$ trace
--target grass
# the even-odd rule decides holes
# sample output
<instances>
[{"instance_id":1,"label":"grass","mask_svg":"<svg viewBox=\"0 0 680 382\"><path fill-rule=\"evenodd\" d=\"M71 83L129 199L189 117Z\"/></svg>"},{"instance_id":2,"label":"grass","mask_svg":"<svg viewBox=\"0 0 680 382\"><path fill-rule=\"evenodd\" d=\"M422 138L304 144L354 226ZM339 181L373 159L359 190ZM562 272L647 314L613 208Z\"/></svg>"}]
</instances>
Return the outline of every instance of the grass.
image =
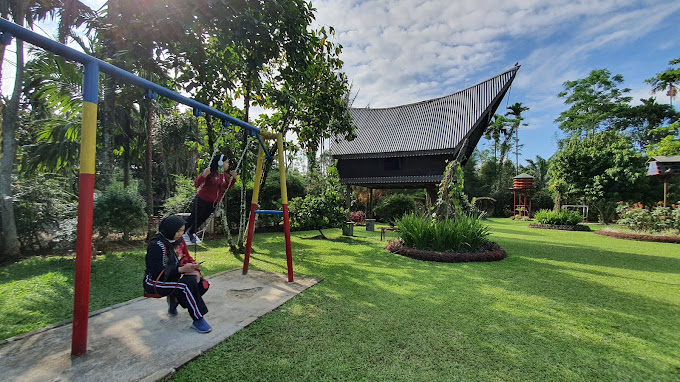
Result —
<instances>
[{"instance_id":1,"label":"grass","mask_svg":"<svg viewBox=\"0 0 680 382\"><path fill-rule=\"evenodd\" d=\"M508 258L500 262L447 264L421 262L386 252L377 232L368 232L356 227L352 238L340 236L340 230L323 230L332 240L306 240L317 232L293 233L293 248L296 273L325 279L249 326L177 372L172 379L179 381L266 380L507 381L675 381L680 379L680 250L677 244L634 242L579 232L528 229L528 223L490 218L491 239L508 251ZM0 331L3 338L71 317L72 259L34 259L1 269L0 297L3 308ZM92 310L141 295L142 251L102 257L93 262ZM285 273L285 261L282 234L256 235L251 268ZM212 248L198 253L209 274L241 265L241 258L224 253L224 241L208 242ZM98 283L118 285L114 295L94 285Z\"/></svg>"}]
</instances>

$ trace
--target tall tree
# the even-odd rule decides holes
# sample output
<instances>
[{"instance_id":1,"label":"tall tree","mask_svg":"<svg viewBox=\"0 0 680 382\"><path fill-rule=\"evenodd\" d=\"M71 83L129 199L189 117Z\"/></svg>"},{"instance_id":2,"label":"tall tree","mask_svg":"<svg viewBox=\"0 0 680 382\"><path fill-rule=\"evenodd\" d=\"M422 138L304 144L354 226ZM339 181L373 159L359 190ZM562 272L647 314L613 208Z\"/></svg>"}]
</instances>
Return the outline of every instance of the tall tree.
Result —
<instances>
[{"instance_id":1,"label":"tall tree","mask_svg":"<svg viewBox=\"0 0 680 382\"><path fill-rule=\"evenodd\" d=\"M530 175L535 176L535 186L537 189L541 189L545 188L548 184L548 177L549 161L537 154L535 160L527 159L528 165L526 168Z\"/></svg>"},{"instance_id":2,"label":"tall tree","mask_svg":"<svg viewBox=\"0 0 680 382\"><path fill-rule=\"evenodd\" d=\"M659 91L666 91L666 95L669 96L670 104L672 106L673 99L677 94L678 88L680 85L680 68L674 68L670 67L666 71L659 73L654 77L647 79L646 82L652 86L652 91L655 93ZM679 58L669 61L669 65L676 65L680 64L680 58Z\"/></svg>"},{"instance_id":3,"label":"tall tree","mask_svg":"<svg viewBox=\"0 0 680 382\"><path fill-rule=\"evenodd\" d=\"M58 41L63 44L67 44L67 38L72 35L72 28L76 28L82 25L90 18L94 16L95 12L89 7L79 0L57 0L58 34Z\"/></svg>"},{"instance_id":4,"label":"tall tree","mask_svg":"<svg viewBox=\"0 0 680 382\"><path fill-rule=\"evenodd\" d=\"M640 99L641 104L622 110L623 112L615 123L616 129L626 132L634 141L641 150L650 145L656 144L667 135L677 133L668 125L680 118L680 114L670 105L657 103L655 98L651 97L647 99Z\"/></svg>"},{"instance_id":5,"label":"tall tree","mask_svg":"<svg viewBox=\"0 0 680 382\"><path fill-rule=\"evenodd\" d=\"M560 192L559 196L576 199L582 198L598 212L600 221L606 223L610 221L614 214L617 201L626 200L638 200L642 196L637 183L645 180L645 158L635 150L631 141L621 133L613 131L606 131L590 134L586 137L574 136L568 139L560 150L550 159L549 172L555 190Z\"/></svg>"},{"instance_id":6,"label":"tall tree","mask_svg":"<svg viewBox=\"0 0 680 382\"><path fill-rule=\"evenodd\" d=\"M557 95L565 99L565 104L570 105L569 109L562 112L555 122L559 122L559 128L570 136L588 134L598 131L611 129L619 115L623 114L623 109L627 108L632 98L624 94L630 92L630 88L619 89L619 85L623 83L623 75L611 75L607 69L592 70L588 77L574 81L568 81L564 83L565 90Z\"/></svg>"},{"instance_id":7,"label":"tall tree","mask_svg":"<svg viewBox=\"0 0 680 382\"><path fill-rule=\"evenodd\" d=\"M0 261L16 259L19 254L20 246L17 235L11 191L12 174L14 170L17 150L15 138L19 120L19 107L23 89L24 69L24 46L22 40L16 39L16 63L15 82L12 95L7 104L3 109L2 118L2 158L0 166L0 196L2 227L2 253L0 253ZM22 26L27 22L30 27L34 20L44 18L50 10L51 3L28 0L14 0L12 1L3 1L0 10L4 16L10 15L15 23ZM3 56L5 46L3 45Z\"/></svg>"},{"instance_id":8,"label":"tall tree","mask_svg":"<svg viewBox=\"0 0 680 382\"><path fill-rule=\"evenodd\" d=\"M503 116L499 114L494 114L492 121L488 126L485 131L485 139L492 140L494 143L494 161L498 161L498 151L501 141L501 136L507 136L509 120Z\"/></svg>"},{"instance_id":9,"label":"tall tree","mask_svg":"<svg viewBox=\"0 0 680 382\"><path fill-rule=\"evenodd\" d=\"M29 172L39 171L60 172L65 175L73 175L77 173L78 165L82 102L82 70L61 57L46 51L39 50L33 53L33 57L26 65L24 90L31 105L31 109L35 111L45 107L47 111L41 115L35 115L37 128L34 132L32 142L22 148L24 154L22 158L21 170Z\"/></svg>"},{"instance_id":10,"label":"tall tree","mask_svg":"<svg viewBox=\"0 0 680 382\"><path fill-rule=\"evenodd\" d=\"M523 104L518 102L506 108L509 110L505 115L508 116L512 116L511 120L512 124L511 132L514 132L515 144L515 151L516 161L515 165L517 173L519 170L519 164L518 160L519 150L519 144L518 133L521 123L524 119L522 113L529 110L529 108L522 105Z\"/></svg>"},{"instance_id":11,"label":"tall tree","mask_svg":"<svg viewBox=\"0 0 680 382\"><path fill-rule=\"evenodd\" d=\"M665 156L680 155L680 120L670 124L668 128L669 132L672 132L658 142L649 146L647 153L648 156Z\"/></svg>"},{"instance_id":12,"label":"tall tree","mask_svg":"<svg viewBox=\"0 0 680 382\"><path fill-rule=\"evenodd\" d=\"M496 183L495 190L500 190L503 176L503 164L506 155L509 149L509 141L512 136L512 132L509 128L511 125L511 120L499 114L494 114L492 121L486 129L485 138L494 140L494 160L497 164L494 166L485 166L485 170L488 174L489 171L496 171L495 175Z\"/></svg>"}]
</instances>

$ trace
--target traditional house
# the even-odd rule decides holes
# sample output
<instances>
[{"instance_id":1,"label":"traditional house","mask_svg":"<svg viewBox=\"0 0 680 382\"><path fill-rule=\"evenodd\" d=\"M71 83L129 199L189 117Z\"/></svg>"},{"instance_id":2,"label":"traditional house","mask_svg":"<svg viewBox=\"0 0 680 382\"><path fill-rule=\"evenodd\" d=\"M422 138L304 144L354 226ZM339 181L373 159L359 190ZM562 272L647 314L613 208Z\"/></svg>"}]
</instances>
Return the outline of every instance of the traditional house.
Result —
<instances>
[{"instance_id":1,"label":"traditional house","mask_svg":"<svg viewBox=\"0 0 680 382\"><path fill-rule=\"evenodd\" d=\"M338 160L337 166L341 184L362 186L371 189L386 189L425 188L431 198L436 199L437 186L442 179L447 160L458 160L464 165L472 153L513 81L519 66L515 67L492 78L469 88L447 96L406 105L387 108L350 108L356 130L356 138L349 142L341 138L331 139L330 151L334 159Z\"/></svg>"}]
</instances>

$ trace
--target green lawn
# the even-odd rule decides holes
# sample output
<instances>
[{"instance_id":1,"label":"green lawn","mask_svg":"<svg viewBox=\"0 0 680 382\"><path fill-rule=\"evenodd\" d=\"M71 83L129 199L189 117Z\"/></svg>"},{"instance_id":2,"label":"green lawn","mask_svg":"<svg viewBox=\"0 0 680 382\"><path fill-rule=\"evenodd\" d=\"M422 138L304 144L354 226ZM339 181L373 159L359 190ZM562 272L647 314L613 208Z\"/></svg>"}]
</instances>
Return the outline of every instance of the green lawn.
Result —
<instances>
[{"instance_id":1,"label":"green lawn","mask_svg":"<svg viewBox=\"0 0 680 382\"><path fill-rule=\"evenodd\" d=\"M527 380L582 381L680 381L680 246L676 244L636 242L605 237L586 232L529 229L526 222L490 218L493 239L508 251L508 259L493 263L444 264L421 262L386 252L377 232L365 232L363 227L355 227L355 238L340 237L340 230L323 230L332 241L307 240L319 232L293 233L293 251L296 274L318 277L324 280L247 327L179 371L172 379L180 381L241 380L322 380L523 381ZM35 259L0 269L0 305L3 309L0 321L0 339L71 318L73 259L48 259ZM141 295L142 252L103 256L93 262L92 297L92 311ZM285 259L282 234L257 234L250 268L285 273ZM241 265L242 258L224 252L224 242L214 241L198 255L209 274ZM112 292L102 286L118 285Z\"/></svg>"}]
</instances>

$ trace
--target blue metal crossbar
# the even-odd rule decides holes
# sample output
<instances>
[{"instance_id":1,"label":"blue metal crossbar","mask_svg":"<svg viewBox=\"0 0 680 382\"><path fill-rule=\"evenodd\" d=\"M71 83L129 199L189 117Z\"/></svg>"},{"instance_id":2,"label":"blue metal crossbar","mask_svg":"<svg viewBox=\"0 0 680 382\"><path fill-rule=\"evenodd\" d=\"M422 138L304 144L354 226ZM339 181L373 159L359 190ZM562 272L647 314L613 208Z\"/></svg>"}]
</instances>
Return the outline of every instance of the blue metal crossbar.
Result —
<instances>
[{"instance_id":1,"label":"blue metal crossbar","mask_svg":"<svg viewBox=\"0 0 680 382\"><path fill-rule=\"evenodd\" d=\"M283 211L275 210L255 210L254 212L257 214L261 214L278 215L283 215Z\"/></svg>"},{"instance_id":2,"label":"blue metal crossbar","mask_svg":"<svg viewBox=\"0 0 680 382\"><path fill-rule=\"evenodd\" d=\"M265 145L260 137L260 129L247 123L199 102L181 95L176 92L144 79L108 63L83 53L24 28L3 18L0 18L0 42L8 44L12 36L73 61L79 62L87 66L96 66L98 70L145 89L148 95L154 93L190 107L194 108L194 114L209 114L225 122L247 129L258 138L267 158L271 158Z\"/></svg>"}]
</instances>

